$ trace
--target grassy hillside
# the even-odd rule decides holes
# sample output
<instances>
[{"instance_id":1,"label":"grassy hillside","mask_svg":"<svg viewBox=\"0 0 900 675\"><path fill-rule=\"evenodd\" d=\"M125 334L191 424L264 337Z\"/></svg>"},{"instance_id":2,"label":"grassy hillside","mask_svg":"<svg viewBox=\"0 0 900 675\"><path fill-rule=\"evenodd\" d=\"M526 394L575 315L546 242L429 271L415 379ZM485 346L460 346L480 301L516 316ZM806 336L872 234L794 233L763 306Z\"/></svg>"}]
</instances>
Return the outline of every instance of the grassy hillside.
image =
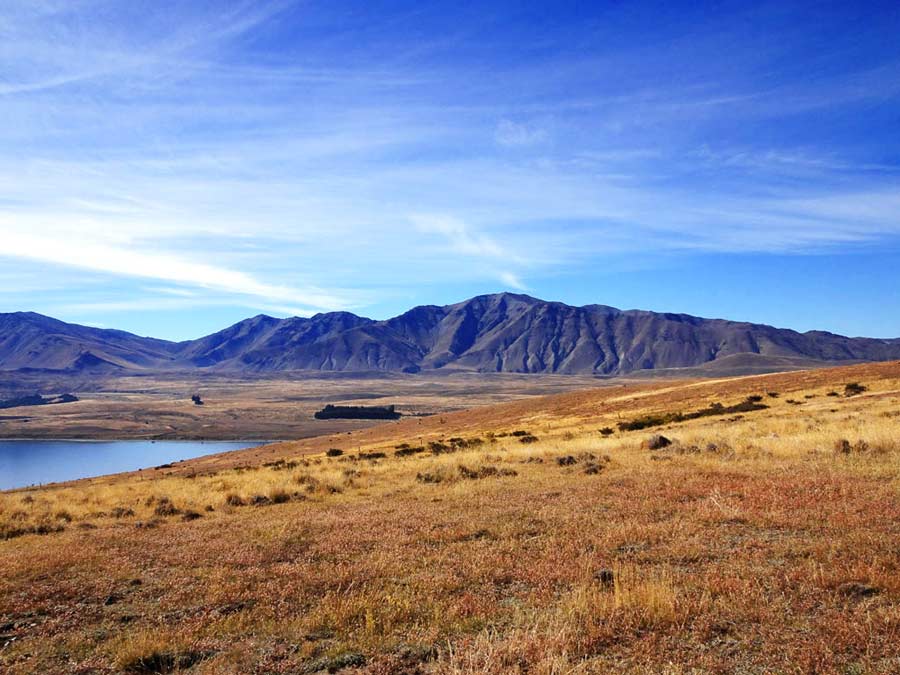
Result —
<instances>
[{"instance_id":1,"label":"grassy hillside","mask_svg":"<svg viewBox=\"0 0 900 675\"><path fill-rule=\"evenodd\" d=\"M132 672L259 673L365 672L374 673L769 673L897 673L900 660L900 363L893 363L718 380L662 382L589 390L386 424L353 433L271 446L178 464L172 468L0 495L0 671L14 673Z\"/></svg>"}]
</instances>

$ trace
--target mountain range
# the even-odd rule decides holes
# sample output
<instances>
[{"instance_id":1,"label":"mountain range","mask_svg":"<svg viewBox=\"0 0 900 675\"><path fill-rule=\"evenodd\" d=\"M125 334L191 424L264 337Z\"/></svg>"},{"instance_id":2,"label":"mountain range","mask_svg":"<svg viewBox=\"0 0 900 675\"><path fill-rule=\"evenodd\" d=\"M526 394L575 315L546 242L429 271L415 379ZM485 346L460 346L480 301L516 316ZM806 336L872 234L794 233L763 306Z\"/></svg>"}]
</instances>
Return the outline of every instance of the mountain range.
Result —
<instances>
[{"instance_id":1,"label":"mountain range","mask_svg":"<svg viewBox=\"0 0 900 675\"><path fill-rule=\"evenodd\" d=\"M498 372L618 375L655 369L707 369L718 374L746 367L773 370L832 363L900 359L900 339L851 338L820 331L799 332L758 324L636 310L623 311L602 304L576 307L517 294L503 293L480 296L448 306L419 306L388 320L373 320L345 312L322 313L308 318L253 317L198 340L175 342L137 336L130 333L71 324L31 312L0 314L0 370L23 370L68 373L111 373L200 369L227 372L257 373L298 370L410 372L441 370Z\"/></svg>"}]
</instances>

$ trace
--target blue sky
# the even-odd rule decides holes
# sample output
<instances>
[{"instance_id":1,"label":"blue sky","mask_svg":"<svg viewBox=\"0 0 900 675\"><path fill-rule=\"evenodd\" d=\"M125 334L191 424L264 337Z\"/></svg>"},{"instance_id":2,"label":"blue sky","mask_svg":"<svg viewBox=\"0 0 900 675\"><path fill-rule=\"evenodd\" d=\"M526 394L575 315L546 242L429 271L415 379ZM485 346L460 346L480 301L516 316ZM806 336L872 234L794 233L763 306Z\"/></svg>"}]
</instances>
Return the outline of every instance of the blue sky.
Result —
<instances>
[{"instance_id":1,"label":"blue sky","mask_svg":"<svg viewBox=\"0 0 900 675\"><path fill-rule=\"evenodd\" d=\"M550 299L757 321L804 330L819 328L852 335L900 336L900 8L897 2L490 2L486 3L106 0L4 0L0 11L0 311L35 310L67 320L177 339L199 336L259 312L282 316L343 309L382 319L418 304L442 304L502 289Z\"/></svg>"}]
</instances>

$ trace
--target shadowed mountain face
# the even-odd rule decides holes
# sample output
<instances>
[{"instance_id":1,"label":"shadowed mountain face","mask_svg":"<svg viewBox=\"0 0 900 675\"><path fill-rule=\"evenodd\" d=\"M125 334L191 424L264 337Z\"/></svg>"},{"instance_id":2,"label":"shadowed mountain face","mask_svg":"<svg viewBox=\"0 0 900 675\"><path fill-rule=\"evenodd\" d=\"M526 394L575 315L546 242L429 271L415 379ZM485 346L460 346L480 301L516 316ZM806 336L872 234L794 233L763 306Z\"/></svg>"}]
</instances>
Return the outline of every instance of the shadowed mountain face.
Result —
<instances>
[{"instance_id":1,"label":"shadowed mountain face","mask_svg":"<svg viewBox=\"0 0 900 675\"><path fill-rule=\"evenodd\" d=\"M0 369L34 368L78 372L121 370L207 369L258 372L297 370L413 372L440 368L488 372L547 373L617 375L646 369L705 368L718 375L728 374L729 364L775 370L824 362L900 360L900 339L849 338L819 331L803 333L762 325L642 311L623 311L600 305L577 307L508 293L482 296L450 306L420 306L387 321L375 321L344 312L320 314L310 318L277 319L260 315L198 340L176 343L68 324L33 313L0 314ZM753 355L752 359L734 357L738 355Z\"/></svg>"},{"instance_id":2,"label":"shadowed mountain face","mask_svg":"<svg viewBox=\"0 0 900 675\"><path fill-rule=\"evenodd\" d=\"M65 323L39 314L28 312L19 312L0 315L0 369L9 370L28 368L84 372L91 371L114 371L124 369L162 368L168 366L175 358L174 343L156 339L139 337L123 331L100 329Z\"/></svg>"}]
</instances>

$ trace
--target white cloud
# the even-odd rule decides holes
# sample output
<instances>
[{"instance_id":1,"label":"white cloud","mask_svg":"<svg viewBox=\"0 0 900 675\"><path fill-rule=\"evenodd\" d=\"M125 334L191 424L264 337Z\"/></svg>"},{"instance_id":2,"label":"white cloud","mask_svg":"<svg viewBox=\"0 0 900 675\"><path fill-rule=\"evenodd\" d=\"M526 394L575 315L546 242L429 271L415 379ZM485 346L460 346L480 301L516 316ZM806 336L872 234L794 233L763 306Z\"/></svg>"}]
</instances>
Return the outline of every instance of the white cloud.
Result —
<instances>
[{"instance_id":1,"label":"white cloud","mask_svg":"<svg viewBox=\"0 0 900 675\"><path fill-rule=\"evenodd\" d=\"M508 287L521 291L526 291L530 289L520 280L518 276L510 272L501 272L499 276L500 281Z\"/></svg>"},{"instance_id":2,"label":"white cloud","mask_svg":"<svg viewBox=\"0 0 900 675\"><path fill-rule=\"evenodd\" d=\"M499 258L505 257L510 255L509 251L505 250L489 236L475 231L464 222L452 216L433 214L416 214L409 217L413 224L422 232L439 234L446 238L452 249L466 255L482 257Z\"/></svg>"},{"instance_id":3,"label":"white cloud","mask_svg":"<svg viewBox=\"0 0 900 675\"><path fill-rule=\"evenodd\" d=\"M62 303L50 306L49 311L55 314L116 313L183 310L213 307L243 307L253 311L269 312L286 316L309 317L316 313L308 308L262 302L232 297L213 298L200 296L190 299L184 298L137 297L130 300L118 300Z\"/></svg>"},{"instance_id":4,"label":"white cloud","mask_svg":"<svg viewBox=\"0 0 900 675\"><path fill-rule=\"evenodd\" d=\"M297 289L265 283L246 273L215 265L197 261L164 251L149 251L69 238L65 239L8 230L2 233L3 244L0 255L52 263L110 274L180 283L215 291L255 297L271 302L291 302L311 307L332 309L342 307L347 303L341 298L318 289Z\"/></svg>"}]
</instances>

